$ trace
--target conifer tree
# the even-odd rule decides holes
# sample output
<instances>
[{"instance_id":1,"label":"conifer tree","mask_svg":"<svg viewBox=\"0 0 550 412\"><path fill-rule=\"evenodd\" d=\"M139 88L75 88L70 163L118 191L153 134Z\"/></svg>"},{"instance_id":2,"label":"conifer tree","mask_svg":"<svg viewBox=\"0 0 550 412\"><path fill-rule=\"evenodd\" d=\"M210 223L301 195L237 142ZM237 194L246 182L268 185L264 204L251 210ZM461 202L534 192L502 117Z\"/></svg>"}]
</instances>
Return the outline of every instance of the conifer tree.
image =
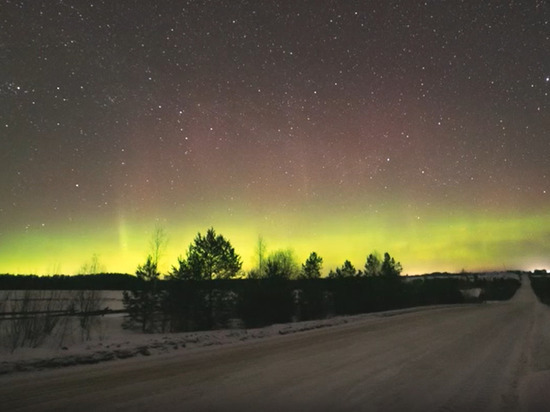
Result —
<instances>
[{"instance_id":1,"label":"conifer tree","mask_svg":"<svg viewBox=\"0 0 550 412\"><path fill-rule=\"evenodd\" d=\"M235 251L230 242L221 235L217 235L214 229L210 227L204 237L199 232L193 242L189 247L186 258L180 257L178 260L178 267L173 267L172 272L172 277L176 279L187 280L198 280L229 279L234 277L240 272L242 265L241 258Z\"/></svg>"},{"instance_id":2,"label":"conifer tree","mask_svg":"<svg viewBox=\"0 0 550 412\"><path fill-rule=\"evenodd\" d=\"M321 272L323 259L319 256L318 256L316 252L311 252L308 258L302 266L300 274L300 278L306 279L321 278Z\"/></svg>"},{"instance_id":3,"label":"conifer tree","mask_svg":"<svg viewBox=\"0 0 550 412\"><path fill-rule=\"evenodd\" d=\"M132 290L123 292L123 304L128 313L129 320L126 323L127 326L139 326L142 332L154 332L155 326L155 317L160 310L162 294L158 286L158 281L160 274L157 269L157 265L153 257L149 255L145 264L137 267L136 276L140 281L140 285L136 288Z\"/></svg>"}]
</instances>

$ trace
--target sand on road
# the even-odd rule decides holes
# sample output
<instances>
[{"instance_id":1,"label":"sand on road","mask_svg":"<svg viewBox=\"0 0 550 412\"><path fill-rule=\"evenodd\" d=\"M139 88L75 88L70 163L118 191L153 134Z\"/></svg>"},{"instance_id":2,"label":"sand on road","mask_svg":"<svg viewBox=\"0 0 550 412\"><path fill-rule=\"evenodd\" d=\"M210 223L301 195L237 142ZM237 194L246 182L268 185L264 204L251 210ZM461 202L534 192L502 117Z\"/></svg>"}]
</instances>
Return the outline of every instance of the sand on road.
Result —
<instances>
[{"instance_id":1,"label":"sand on road","mask_svg":"<svg viewBox=\"0 0 550 412\"><path fill-rule=\"evenodd\" d=\"M210 410L317 411L345 410L402 411L529 411L548 410L550 403L550 310L538 302L527 280L523 284L511 301L445 308L373 317L354 323L262 340L160 356L38 372L14 374L0 377L0 403L5 411L73 410L78 411Z\"/></svg>"}]
</instances>

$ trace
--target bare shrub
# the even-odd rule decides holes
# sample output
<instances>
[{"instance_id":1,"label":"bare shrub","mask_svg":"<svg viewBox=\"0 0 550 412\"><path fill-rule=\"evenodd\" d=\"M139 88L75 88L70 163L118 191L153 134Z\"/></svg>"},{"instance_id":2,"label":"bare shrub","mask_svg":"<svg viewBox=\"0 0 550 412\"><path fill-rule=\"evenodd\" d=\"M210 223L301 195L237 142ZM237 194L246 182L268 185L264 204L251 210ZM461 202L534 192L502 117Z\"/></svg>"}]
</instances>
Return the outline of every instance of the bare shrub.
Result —
<instances>
[{"instance_id":1,"label":"bare shrub","mask_svg":"<svg viewBox=\"0 0 550 412\"><path fill-rule=\"evenodd\" d=\"M10 292L8 292L0 291L0 331L2 331L2 322L5 318L6 314L7 301L8 303L10 296Z\"/></svg>"},{"instance_id":2,"label":"bare shrub","mask_svg":"<svg viewBox=\"0 0 550 412\"><path fill-rule=\"evenodd\" d=\"M20 298L15 295L5 302L9 302L5 309L10 315L2 325L3 334L8 348L11 352L20 347L28 347L35 348L41 345L52 333L66 310L64 306L66 303L60 291L37 291L25 290Z\"/></svg>"},{"instance_id":3,"label":"bare shrub","mask_svg":"<svg viewBox=\"0 0 550 412\"><path fill-rule=\"evenodd\" d=\"M67 340L73 337L73 324L72 320L75 318L72 316L60 316L57 326L54 333L54 338L56 343L58 347L62 347L66 345Z\"/></svg>"},{"instance_id":4,"label":"bare shrub","mask_svg":"<svg viewBox=\"0 0 550 412\"><path fill-rule=\"evenodd\" d=\"M7 304L7 303L10 297L10 292L8 292L0 291L0 314L4 315Z\"/></svg>"},{"instance_id":5,"label":"bare shrub","mask_svg":"<svg viewBox=\"0 0 550 412\"><path fill-rule=\"evenodd\" d=\"M97 290L59 291L25 290L2 294L0 301L0 343L12 352L21 347L35 348L42 345L48 338L52 343L57 342L59 346L63 346L66 340L73 337L73 329L74 321L78 319L77 328L80 340L85 341L91 340L92 333L100 324L101 306L103 302L102 292Z\"/></svg>"},{"instance_id":6,"label":"bare shrub","mask_svg":"<svg viewBox=\"0 0 550 412\"><path fill-rule=\"evenodd\" d=\"M78 290L74 298L74 305L78 314L81 337L82 341L87 341L91 339L92 330L100 324L100 320L98 317L103 300L101 291L95 290Z\"/></svg>"}]
</instances>

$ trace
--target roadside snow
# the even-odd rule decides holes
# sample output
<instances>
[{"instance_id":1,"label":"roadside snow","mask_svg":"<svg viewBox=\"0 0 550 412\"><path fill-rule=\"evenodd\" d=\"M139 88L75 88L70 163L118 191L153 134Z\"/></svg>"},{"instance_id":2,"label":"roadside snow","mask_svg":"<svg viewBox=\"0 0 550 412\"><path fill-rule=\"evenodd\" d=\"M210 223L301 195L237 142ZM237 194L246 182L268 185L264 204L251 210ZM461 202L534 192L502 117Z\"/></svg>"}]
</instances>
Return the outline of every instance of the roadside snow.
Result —
<instances>
[{"instance_id":1,"label":"roadside snow","mask_svg":"<svg viewBox=\"0 0 550 412\"><path fill-rule=\"evenodd\" d=\"M96 363L140 356L147 356L214 346L232 344L245 341L263 339L356 322L369 318L393 316L404 313L428 310L450 306L441 304L440 306L420 307L357 315L273 325L254 329L231 329L178 333L167 333L145 334L122 328L123 316L119 314L106 315L102 318L94 339L84 342L74 340L72 344L66 344L60 347L51 341L38 348L18 348L12 354L6 348L0 349L0 375L18 372Z\"/></svg>"}]
</instances>

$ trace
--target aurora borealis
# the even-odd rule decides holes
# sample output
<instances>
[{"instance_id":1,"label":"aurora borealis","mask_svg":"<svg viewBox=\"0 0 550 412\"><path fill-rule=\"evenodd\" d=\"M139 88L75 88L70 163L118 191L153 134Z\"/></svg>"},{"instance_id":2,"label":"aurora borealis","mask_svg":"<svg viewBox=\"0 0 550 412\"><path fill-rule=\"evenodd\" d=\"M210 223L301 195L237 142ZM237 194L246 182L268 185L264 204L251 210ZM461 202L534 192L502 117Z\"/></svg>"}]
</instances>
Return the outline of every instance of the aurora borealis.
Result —
<instances>
[{"instance_id":1,"label":"aurora borealis","mask_svg":"<svg viewBox=\"0 0 550 412\"><path fill-rule=\"evenodd\" d=\"M0 44L0 273L73 274L96 253L106 271L132 273L146 257L152 232L161 225L170 238L160 266L166 272L197 234L211 227L230 240L248 270L253 266L256 240L262 235L269 251L290 247L302 263L312 250L324 258L325 272L349 259L359 269L371 251L391 252L409 274L442 271L550 268L550 104L550 5L543 1L261 1L6 1L1 4L0 20L4 29Z\"/></svg>"}]
</instances>

